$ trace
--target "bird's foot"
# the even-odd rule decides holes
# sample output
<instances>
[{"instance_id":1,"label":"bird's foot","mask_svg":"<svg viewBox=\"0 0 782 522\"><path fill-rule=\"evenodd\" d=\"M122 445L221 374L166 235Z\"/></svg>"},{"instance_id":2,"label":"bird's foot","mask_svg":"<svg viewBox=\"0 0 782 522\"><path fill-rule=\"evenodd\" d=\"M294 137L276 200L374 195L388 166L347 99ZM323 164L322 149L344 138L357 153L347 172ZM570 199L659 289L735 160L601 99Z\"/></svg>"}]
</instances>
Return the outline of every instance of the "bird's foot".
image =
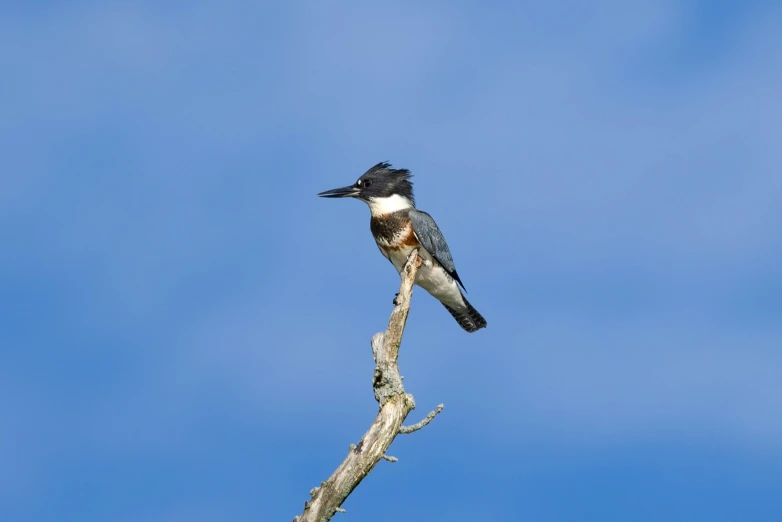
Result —
<instances>
[{"instance_id":1,"label":"bird's foot","mask_svg":"<svg viewBox=\"0 0 782 522\"><path fill-rule=\"evenodd\" d=\"M416 267L419 268L422 266L424 266L428 268L432 268L433 264L431 260L425 259L419 256L416 261Z\"/></svg>"}]
</instances>

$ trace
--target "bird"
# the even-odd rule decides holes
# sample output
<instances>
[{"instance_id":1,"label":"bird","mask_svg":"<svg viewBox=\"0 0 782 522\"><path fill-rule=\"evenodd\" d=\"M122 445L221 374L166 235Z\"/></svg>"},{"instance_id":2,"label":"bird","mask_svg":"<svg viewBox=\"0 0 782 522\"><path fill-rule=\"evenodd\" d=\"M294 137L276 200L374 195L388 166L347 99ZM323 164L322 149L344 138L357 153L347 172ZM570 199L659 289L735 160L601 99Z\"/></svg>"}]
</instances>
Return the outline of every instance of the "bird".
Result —
<instances>
[{"instance_id":1,"label":"bird","mask_svg":"<svg viewBox=\"0 0 782 522\"><path fill-rule=\"evenodd\" d=\"M370 229L380 251L393 265L400 275L412 250L418 248L423 262L416 274L415 283L441 302L462 328L471 333L487 326L487 322L465 297L462 289L466 290L456 270L450 250L442 233L433 218L427 213L416 208L410 171L406 169L394 169L389 162L381 162L370 168L352 185L322 192L317 195L326 198L356 198L368 204L371 214Z\"/></svg>"}]
</instances>

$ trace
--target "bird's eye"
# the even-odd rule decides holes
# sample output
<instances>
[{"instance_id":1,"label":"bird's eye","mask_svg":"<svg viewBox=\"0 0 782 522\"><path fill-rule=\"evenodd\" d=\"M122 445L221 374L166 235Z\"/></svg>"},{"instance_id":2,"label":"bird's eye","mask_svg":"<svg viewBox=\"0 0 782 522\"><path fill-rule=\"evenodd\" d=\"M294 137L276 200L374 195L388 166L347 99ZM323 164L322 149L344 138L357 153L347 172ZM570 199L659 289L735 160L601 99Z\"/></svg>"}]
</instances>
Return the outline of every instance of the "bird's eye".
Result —
<instances>
[{"instance_id":1,"label":"bird's eye","mask_svg":"<svg viewBox=\"0 0 782 522\"><path fill-rule=\"evenodd\" d=\"M369 187L371 184L371 179L370 181L369 179L364 181L364 187Z\"/></svg>"}]
</instances>

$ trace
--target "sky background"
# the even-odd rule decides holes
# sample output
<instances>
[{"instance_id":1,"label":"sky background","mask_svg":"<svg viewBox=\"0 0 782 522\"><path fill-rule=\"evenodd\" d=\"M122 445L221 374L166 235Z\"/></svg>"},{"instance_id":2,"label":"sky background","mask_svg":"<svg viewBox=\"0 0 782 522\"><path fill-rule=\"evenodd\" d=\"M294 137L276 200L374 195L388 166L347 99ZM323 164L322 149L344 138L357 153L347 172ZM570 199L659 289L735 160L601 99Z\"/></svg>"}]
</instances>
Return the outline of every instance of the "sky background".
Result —
<instances>
[{"instance_id":1,"label":"sky background","mask_svg":"<svg viewBox=\"0 0 782 522\"><path fill-rule=\"evenodd\" d=\"M196 522L290 520L301 511L309 489L326 479L375 418L370 337L386 325L399 278L372 242L366 205L356 201L317 199L315 193L349 184L379 160L413 170L418 207L431 213L444 231L472 303L488 319L489 328L468 336L434 298L416 291L399 361L407 389L417 397L413 423L442 401L446 409L426 430L398 438L389 452L399 463L381 462L344 505L346 521L779 521L782 513L782 4L750 1L526 2L227 2L3 2L0 19L0 519L6 522Z\"/></svg>"}]
</instances>

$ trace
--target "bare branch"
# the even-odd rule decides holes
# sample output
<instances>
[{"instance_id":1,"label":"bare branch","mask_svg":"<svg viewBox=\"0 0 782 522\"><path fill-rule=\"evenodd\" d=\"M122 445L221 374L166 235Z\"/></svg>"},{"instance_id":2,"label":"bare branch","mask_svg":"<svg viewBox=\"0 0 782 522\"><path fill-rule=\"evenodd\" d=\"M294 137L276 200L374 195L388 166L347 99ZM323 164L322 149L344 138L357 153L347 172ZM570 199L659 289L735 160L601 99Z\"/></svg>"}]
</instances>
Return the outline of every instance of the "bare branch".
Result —
<instances>
[{"instance_id":1,"label":"bare branch","mask_svg":"<svg viewBox=\"0 0 782 522\"><path fill-rule=\"evenodd\" d=\"M422 420L417 423L410 426L401 426L399 433L402 434L408 434L412 433L421 429L430 423L444 408L444 404L439 404L436 409L432 411Z\"/></svg>"},{"instance_id":2,"label":"bare branch","mask_svg":"<svg viewBox=\"0 0 782 522\"><path fill-rule=\"evenodd\" d=\"M372 350L376 365L373 376L373 385L375 397L380 406L376 419L358 443L350 445L348 456L325 482L310 492L313 499L305 503L305 508L296 522L328 522L336 512L345 512L340 506L356 487L382 458L392 462L398 461L395 457L386 456L386 452L397 435L402 432L403 421L415 406L413 396L405 392L397 363L400 345L410 307L411 296L417 270L423 261L415 248L408 258L401 275L400 289L385 333L377 333L372 339ZM428 416L423 425L431 420ZM441 404L437 413L443 408ZM429 415L434 418L434 412Z\"/></svg>"}]
</instances>

